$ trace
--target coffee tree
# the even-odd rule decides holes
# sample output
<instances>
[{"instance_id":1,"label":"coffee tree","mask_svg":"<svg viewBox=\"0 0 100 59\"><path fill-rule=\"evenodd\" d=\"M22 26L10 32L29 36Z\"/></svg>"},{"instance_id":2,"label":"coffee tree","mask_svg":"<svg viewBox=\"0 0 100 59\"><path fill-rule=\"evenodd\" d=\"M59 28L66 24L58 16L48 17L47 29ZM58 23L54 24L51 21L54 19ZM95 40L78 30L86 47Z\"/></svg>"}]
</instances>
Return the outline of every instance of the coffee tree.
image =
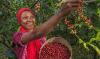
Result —
<instances>
[{"instance_id":1,"label":"coffee tree","mask_svg":"<svg viewBox=\"0 0 100 59\"><path fill-rule=\"evenodd\" d=\"M65 16L62 21L58 24L57 25L53 31L47 35L47 39L51 37L57 36L61 36L68 40L70 43L73 49L73 59L99 59L100 57L100 42L99 44L100 40L100 1L98 0L83 0L82 7L77 9L77 10L72 12L69 16ZM57 13L57 12L61 6L66 0L0 0L0 8L1 6L0 11L0 45L3 45L0 48L3 46L5 46L4 48L7 48L5 53L9 58L10 59L15 59L15 58L12 47L11 48L12 42L12 36L14 32L18 31L19 25L17 22L16 15L17 12L19 8L26 7L27 7L33 10L36 14L36 20L37 25L38 25L44 22L49 18L55 13ZM0 50L4 49L3 48L1 49Z\"/></svg>"}]
</instances>

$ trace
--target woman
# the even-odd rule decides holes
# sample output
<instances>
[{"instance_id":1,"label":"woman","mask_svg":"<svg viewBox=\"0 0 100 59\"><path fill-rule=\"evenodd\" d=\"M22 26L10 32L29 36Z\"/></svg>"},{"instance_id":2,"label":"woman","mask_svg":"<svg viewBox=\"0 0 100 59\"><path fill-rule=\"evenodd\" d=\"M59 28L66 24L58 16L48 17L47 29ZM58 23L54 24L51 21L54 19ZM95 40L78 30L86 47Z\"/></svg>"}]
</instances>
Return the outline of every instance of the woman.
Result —
<instances>
[{"instance_id":1,"label":"woman","mask_svg":"<svg viewBox=\"0 0 100 59\"><path fill-rule=\"evenodd\" d=\"M17 59L39 59L39 51L41 46L45 40L45 37L47 34L48 33L55 27L53 26L57 26L55 25L60 21L62 17L66 16L72 11L76 9L80 6L81 1L79 0L75 0L71 1L73 0L68 0L68 2L64 3L64 4L58 13L53 15L50 19L41 25L37 27L36 28L35 21L36 21L35 14L28 8L23 8L19 9L18 13L17 14L18 23L20 24L20 28L19 32L16 32L13 37L13 39L14 47Z\"/></svg>"}]
</instances>

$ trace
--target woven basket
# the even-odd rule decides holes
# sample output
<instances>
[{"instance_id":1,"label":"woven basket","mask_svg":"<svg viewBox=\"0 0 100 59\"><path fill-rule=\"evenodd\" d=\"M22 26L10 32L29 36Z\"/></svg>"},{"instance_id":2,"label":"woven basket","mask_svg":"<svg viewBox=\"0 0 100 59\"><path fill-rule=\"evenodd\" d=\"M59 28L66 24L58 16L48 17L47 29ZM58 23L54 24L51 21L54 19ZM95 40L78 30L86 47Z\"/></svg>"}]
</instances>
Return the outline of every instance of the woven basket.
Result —
<instances>
[{"instance_id":1,"label":"woven basket","mask_svg":"<svg viewBox=\"0 0 100 59\"><path fill-rule=\"evenodd\" d=\"M45 46L46 48L46 45L54 43L60 43L60 44L65 46L66 47L67 47L70 52L70 58L68 59L71 59L72 55L72 51L71 47L67 41L68 40L63 39L65 38L59 37L54 37L49 39L42 45L41 49L40 47L39 59L46 59L46 58L44 58L41 57L43 53L44 52L41 52L45 50L46 51L44 48ZM47 59L60 59L62 58L57 58L49 57L51 58L47 58ZM49 47L49 46L48 45L48 47ZM57 51L56 50L56 52L57 52ZM46 54L45 55L46 57ZM65 59L66 59L66 58L65 57Z\"/></svg>"}]
</instances>

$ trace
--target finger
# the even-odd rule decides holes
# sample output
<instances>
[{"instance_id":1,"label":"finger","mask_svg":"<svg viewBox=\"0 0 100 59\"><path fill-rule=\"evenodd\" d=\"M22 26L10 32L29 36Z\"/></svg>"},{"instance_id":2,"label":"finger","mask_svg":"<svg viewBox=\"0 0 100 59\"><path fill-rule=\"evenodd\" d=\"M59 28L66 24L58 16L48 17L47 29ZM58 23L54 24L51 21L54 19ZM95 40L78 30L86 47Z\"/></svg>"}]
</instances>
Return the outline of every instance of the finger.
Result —
<instances>
[{"instance_id":1,"label":"finger","mask_svg":"<svg viewBox=\"0 0 100 59\"><path fill-rule=\"evenodd\" d=\"M80 0L69 0L65 2L65 4L68 3L82 3L82 1Z\"/></svg>"},{"instance_id":2,"label":"finger","mask_svg":"<svg viewBox=\"0 0 100 59\"><path fill-rule=\"evenodd\" d=\"M82 0L69 0L66 2L71 3L82 3Z\"/></svg>"},{"instance_id":3,"label":"finger","mask_svg":"<svg viewBox=\"0 0 100 59\"><path fill-rule=\"evenodd\" d=\"M74 7L80 7L80 4L76 3L71 4L73 3L67 3L66 5L73 8Z\"/></svg>"},{"instance_id":4,"label":"finger","mask_svg":"<svg viewBox=\"0 0 100 59\"><path fill-rule=\"evenodd\" d=\"M81 5L77 4L71 4L72 7L79 7Z\"/></svg>"},{"instance_id":5,"label":"finger","mask_svg":"<svg viewBox=\"0 0 100 59\"><path fill-rule=\"evenodd\" d=\"M75 0L71 1L68 1L67 4L69 3L70 4L79 4L81 6L82 5L82 1L78 0L75 1Z\"/></svg>"},{"instance_id":6,"label":"finger","mask_svg":"<svg viewBox=\"0 0 100 59\"><path fill-rule=\"evenodd\" d=\"M64 4L69 4L67 3L74 4L82 4L82 1L78 0L69 0Z\"/></svg>"}]
</instances>

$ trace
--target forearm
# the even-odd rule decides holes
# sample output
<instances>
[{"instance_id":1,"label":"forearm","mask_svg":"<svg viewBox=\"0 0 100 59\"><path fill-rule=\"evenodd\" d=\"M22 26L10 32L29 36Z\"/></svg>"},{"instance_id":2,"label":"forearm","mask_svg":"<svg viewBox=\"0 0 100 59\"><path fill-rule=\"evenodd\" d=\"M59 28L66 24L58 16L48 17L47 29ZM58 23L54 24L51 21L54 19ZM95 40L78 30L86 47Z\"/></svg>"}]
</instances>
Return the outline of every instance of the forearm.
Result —
<instances>
[{"instance_id":1,"label":"forearm","mask_svg":"<svg viewBox=\"0 0 100 59\"><path fill-rule=\"evenodd\" d=\"M56 14L52 16L52 17L42 24L37 28L38 32L39 33L43 33L45 35L51 31L57 24L61 19L63 16L64 15L60 12Z\"/></svg>"},{"instance_id":2,"label":"forearm","mask_svg":"<svg viewBox=\"0 0 100 59\"><path fill-rule=\"evenodd\" d=\"M22 38L22 43L24 44L28 43L28 42L36 39L37 38L41 37L42 35L42 33L39 33L34 30L33 32L27 32L23 34L21 40Z\"/></svg>"}]
</instances>

